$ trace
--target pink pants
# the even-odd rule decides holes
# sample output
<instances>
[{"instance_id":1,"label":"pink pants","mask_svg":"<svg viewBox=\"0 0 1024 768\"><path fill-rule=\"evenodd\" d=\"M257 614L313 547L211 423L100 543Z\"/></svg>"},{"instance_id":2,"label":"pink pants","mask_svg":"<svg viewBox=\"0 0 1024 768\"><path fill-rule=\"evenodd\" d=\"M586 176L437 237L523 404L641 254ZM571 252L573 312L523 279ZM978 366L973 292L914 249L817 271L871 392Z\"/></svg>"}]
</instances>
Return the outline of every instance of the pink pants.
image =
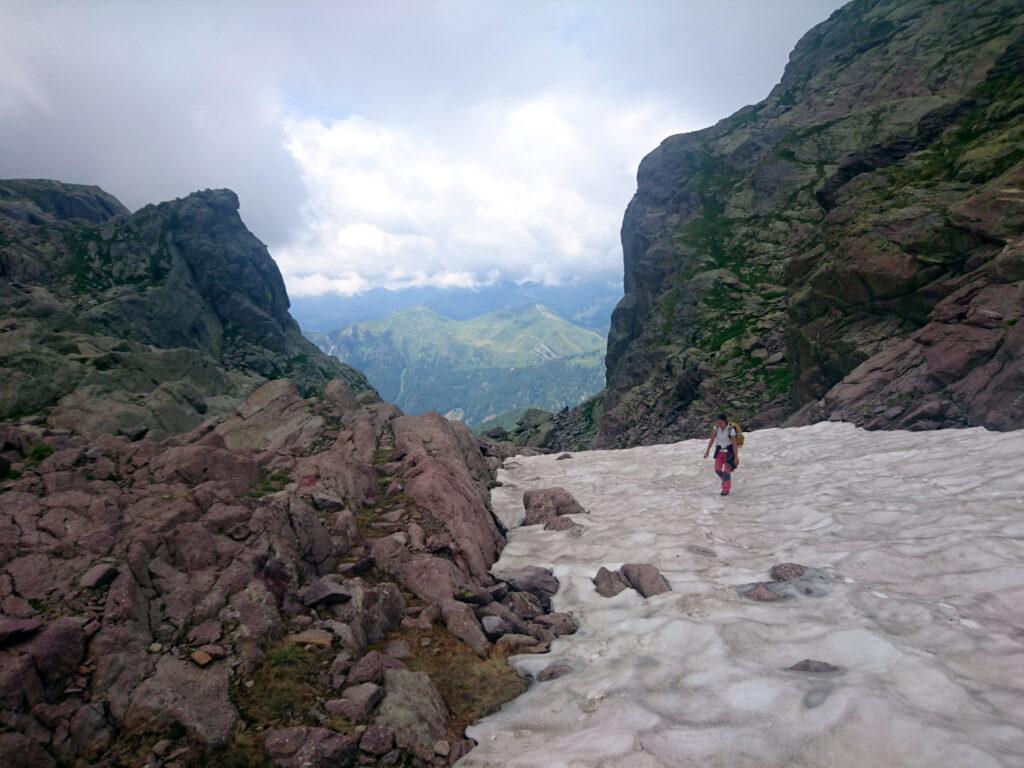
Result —
<instances>
[{"instance_id":1,"label":"pink pants","mask_svg":"<svg viewBox=\"0 0 1024 768\"><path fill-rule=\"evenodd\" d=\"M734 468L729 462L730 456L730 452L726 450L717 450L715 457L715 471L722 481L722 492L729 493L731 489L731 473Z\"/></svg>"}]
</instances>

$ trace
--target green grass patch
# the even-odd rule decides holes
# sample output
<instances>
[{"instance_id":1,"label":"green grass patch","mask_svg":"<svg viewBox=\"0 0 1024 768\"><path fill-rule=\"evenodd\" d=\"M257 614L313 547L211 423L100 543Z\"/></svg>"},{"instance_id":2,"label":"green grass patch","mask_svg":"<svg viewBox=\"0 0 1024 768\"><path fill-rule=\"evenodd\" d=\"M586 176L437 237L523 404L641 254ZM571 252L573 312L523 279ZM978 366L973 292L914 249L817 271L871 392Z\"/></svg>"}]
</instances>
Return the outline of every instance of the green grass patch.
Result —
<instances>
[{"instance_id":1,"label":"green grass patch","mask_svg":"<svg viewBox=\"0 0 1024 768\"><path fill-rule=\"evenodd\" d=\"M25 455L25 464L32 466L39 464L54 453L54 449L51 445L44 443L36 443L29 448Z\"/></svg>"},{"instance_id":2,"label":"green grass patch","mask_svg":"<svg viewBox=\"0 0 1024 768\"><path fill-rule=\"evenodd\" d=\"M285 472L279 471L263 472L260 478L248 493L249 498L258 498L273 493L279 492L289 485L292 481L291 477Z\"/></svg>"}]
</instances>

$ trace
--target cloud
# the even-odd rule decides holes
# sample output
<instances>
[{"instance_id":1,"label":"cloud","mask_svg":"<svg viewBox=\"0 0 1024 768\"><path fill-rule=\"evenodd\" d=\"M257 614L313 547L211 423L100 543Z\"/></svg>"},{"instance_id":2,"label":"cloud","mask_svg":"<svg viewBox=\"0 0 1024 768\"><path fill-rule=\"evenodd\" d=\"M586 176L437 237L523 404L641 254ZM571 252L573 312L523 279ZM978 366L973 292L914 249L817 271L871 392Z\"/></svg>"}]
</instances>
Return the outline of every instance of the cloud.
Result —
<instances>
[{"instance_id":1,"label":"cloud","mask_svg":"<svg viewBox=\"0 0 1024 768\"><path fill-rule=\"evenodd\" d=\"M475 105L428 131L416 132L356 115L328 122L315 118L287 122L287 148L299 167L306 192L301 233L293 243L274 251L291 291L297 295L327 291L349 294L374 286L397 288L414 285L467 286L503 278L554 282L567 276L611 275L620 269L618 230L640 158L669 133L696 127L696 121L661 103L611 104L589 95L551 92L513 102L488 101Z\"/></svg>"}]
</instances>

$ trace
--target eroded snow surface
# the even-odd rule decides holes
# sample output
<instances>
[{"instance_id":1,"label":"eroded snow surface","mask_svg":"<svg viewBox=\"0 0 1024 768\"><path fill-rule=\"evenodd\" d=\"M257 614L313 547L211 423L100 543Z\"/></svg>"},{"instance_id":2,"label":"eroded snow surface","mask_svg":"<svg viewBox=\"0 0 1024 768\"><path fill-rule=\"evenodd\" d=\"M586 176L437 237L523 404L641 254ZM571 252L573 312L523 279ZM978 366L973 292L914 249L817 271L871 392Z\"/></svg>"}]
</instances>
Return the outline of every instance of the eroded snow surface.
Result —
<instances>
[{"instance_id":1,"label":"eroded snow surface","mask_svg":"<svg viewBox=\"0 0 1024 768\"><path fill-rule=\"evenodd\" d=\"M562 485L589 510L582 534L543 531L541 526L514 528L495 572L528 564L551 566L561 582L554 609L573 612L581 627L576 635L557 639L550 654L513 657L514 666L527 675L561 662L576 669L567 676L541 683L468 731L480 743L459 766L670 766L879 768L1024 766L1024 432L998 434L980 430L870 433L840 423L749 433L732 495L722 499L701 442L577 454L565 461L549 456L510 459L493 496L497 513L512 526L521 519L523 490ZM763 604L740 597L734 587L767 579L770 566L788 560L824 570L825 594ZM625 562L651 562L663 571L674 591L645 600L631 589L609 599L596 594L591 580L600 565L614 569ZM807 658L842 666L840 674L822 675L785 669Z\"/></svg>"}]
</instances>

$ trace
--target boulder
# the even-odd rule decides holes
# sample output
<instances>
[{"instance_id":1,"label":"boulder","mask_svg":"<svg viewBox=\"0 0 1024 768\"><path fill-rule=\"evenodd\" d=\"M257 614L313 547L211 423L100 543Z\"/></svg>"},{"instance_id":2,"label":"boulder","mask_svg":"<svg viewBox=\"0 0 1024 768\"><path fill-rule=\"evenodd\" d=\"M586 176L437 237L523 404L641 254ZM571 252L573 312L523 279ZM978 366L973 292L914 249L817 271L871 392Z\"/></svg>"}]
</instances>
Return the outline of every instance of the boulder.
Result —
<instances>
[{"instance_id":1,"label":"boulder","mask_svg":"<svg viewBox=\"0 0 1024 768\"><path fill-rule=\"evenodd\" d=\"M347 768L355 763L358 753L357 738L320 727L297 727L268 729L263 735L265 750L272 763L279 768Z\"/></svg>"},{"instance_id":2,"label":"boulder","mask_svg":"<svg viewBox=\"0 0 1024 768\"><path fill-rule=\"evenodd\" d=\"M540 682L551 680L573 673L575 670L572 666L564 663L558 663L550 665L537 674L536 679Z\"/></svg>"},{"instance_id":3,"label":"boulder","mask_svg":"<svg viewBox=\"0 0 1024 768\"><path fill-rule=\"evenodd\" d=\"M359 741L359 749L365 753L379 757L385 755L393 749L394 745L394 733L390 727L379 725L371 725L365 731Z\"/></svg>"},{"instance_id":4,"label":"boulder","mask_svg":"<svg viewBox=\"0 0 1024 768\"><path fill-rule=\"evenodd\" d=\"M625 581L645 598L671 591L671 586L654 565L646 563L640 564L624 564L620 570Z\"/></svg>"},{"instance_id":5,"label":"boulder","mask_svg":"<svg viewBox=\"0 0 1024 768\"><path fill-rule=\"evenodd\" d=\"M551 570L535 566L528 566L507 572L501 577L514 590L527 593L537 599L544 610L550 610L551 604L551 597L559 590L559 582L554 576Z\"/></svg>"},{"instance_id":6,"label":"boulder","mask_svg":"<svg viewBox=\"0 0 1024 768\"><path fill-rule=\"evenodd\" d=\"M468 604L452 600L441 603L441 614L450 633L470 646L479 657L485 658L489 655L490 645L473 610Z\"/></svg>"},{"instance_id":7,"label":"boulder","mask_svg":"<svg viewBox=\"0 0 1024 768\"><path fill-rule=\"evenodd\" d=\"M299 591L299 598L306 607L311 607L321 604L339 603L351 600L351 593L340 584L328 577L323 577L308 585Z\"/></svg>"},{"instance_id":8,"label":"boulder","mask_svg":"<svg viewBox=\"0 0 1024 768\"><path fill-rule=\"evenodd\" d=\"M37 618L10 618L2 617L0 621L0 649L6 645L16 643L28 638L39 631L43 625L42 621Z\"/></svg>"},{"instance_id":9,"label":"boulder","mask_svg":"<svg viewBox=\"0 0 1024 768\"><path fill-rule=\"evenodd\" d=\"M618 594L629 586L619 571L611 571L602 566L598 571L593 580L597 593L604 597L612 597Z\"/></svg>"},{"instance_id":10,"label":"boulder","mask_svg":"<svg viewBox=\"0 0 1024 768\"><path fill-rule=\"evenodd\" d=\"M79 586L87 589L91 589L108 584L116 578L118 571L117 566L109 563L99 563L88 570L79 580Z\"/></svg>"},{"instance_id":11,"label":"boulder","mask_svg":"<svg viewBox=\"0 0 1024 768\"><path fill-rule=\"evenodd\" d=\"M823 661L817 660L805 659L786 669L793 671L806 672L818 674L829 674L842 672L844 668Z\"/></svg>"},{"instance_id":12,"label":"boulder","mask_svg":"<svg viewBox=\"0 0 1024 768\"><path fill-rule=\"evenodd\" d=\"M384 696L384 690L377 684L367 682L345 688L341 698L328 701L324 707L329 713L343 716L354 722L360 722L367 719Z\"/></svg>"},{"instance_id":13,"label":"boulder","mask_svg":"<svg viewBox=\"0 0 1024 768\"><path fill-rule=\"evenodd\" d=\"M770 577L772 581L792 581L801 578L807 571L807 567L796 563L781 563L773 566L770 570Z\"/></svg>"},{"instance_id":14,"label":"boulder","mask_svg":"<svg viewBox=\"0 0 1024 768\"><path fill-rule=\"evenodd\" d=\"M393 668L404 668L404 664L400 661L373 649L366 654L352 665L347 676L348 682L353 683L380 682L386 669Z\"/></svg>"},{"instance_id":15,"label":"boulder","mask_svg":"<svg viewBox=\"0 0 1024 768\"><path fill-rule=\"evenodd\" d=\"M445 738L448 711L440 694L426 673L402 669L386 669L384 676L385 695L374 717L374 723L387 726L393 729L397 748L411 751L423 760L430 760L433 754L433 744Z\"/></svg>"},{"instance_id":16,"label":"boulder","mask_svg":"<svg viewBox=\"0 0 1024 768\"><path fill-rule=\"evenodd\" d=\"M526 491L523 496L523 502L526 512L526 517L523 524L528 526L545 522L548 518L571 514L586 514L586 510L579 504L569 492L562 488L554 487L555 488L538 489Z\"/></svg>"},{"instance_id":17,"label":"boulder","mask_svg":"<svg viewBox=\"0 0 1024 768\"><path fill-rule=\"evenodd\" d=\"M218 746L226 744L230 739L238 720L238 714L229 696L229 671L227 665L218 665L205 670L169 655L163 655L157 663L155 673L140 684L131 695L128 710L125 716L125 725L128 729L151 732L164 732L176 723L181 725L191 737L202 743Z\"/></svg>"},{"instance_id":18,"label":"boulder","mask_svg":"<svg viewBox=\"0 0 1024 768\"><path fill-rule=\"evenodd\" d=\"M26 645L25 649L32 657L41 677L48 686L55 687L59 686L68 678L76 675L85 653L85 639L82 620L64 616L52 622Z\"/></svg>"}]
</instances>

